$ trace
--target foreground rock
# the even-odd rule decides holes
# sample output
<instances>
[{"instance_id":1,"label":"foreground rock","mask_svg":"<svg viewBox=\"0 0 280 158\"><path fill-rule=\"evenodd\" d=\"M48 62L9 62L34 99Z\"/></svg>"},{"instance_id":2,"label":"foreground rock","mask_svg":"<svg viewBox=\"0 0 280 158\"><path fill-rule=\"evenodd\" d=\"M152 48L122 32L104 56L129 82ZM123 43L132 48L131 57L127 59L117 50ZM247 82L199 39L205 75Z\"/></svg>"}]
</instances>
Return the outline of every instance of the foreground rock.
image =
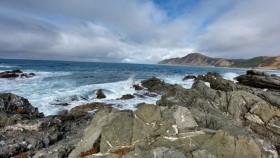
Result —
<instances>
[{"instance_id":1,"label":"foreground rock","mask_svg":"<svg viewBox=\"0 0 280 158\"><path fill-rule=\"evenodd\" d=\"M161 91L164 92L161 100L157 101L157 105L170 107L179 106L187 107L200 128L207 129L207 131L213 131L222 130L235 137L249 138L257 144L264 155L270 155L276 158L278 154L276 148L280 144L279 125L280 112L276 104L271 101L274 99L278 101L280 99L275 97L269 100L263 99L259 94L264 94L262 89L238 85L231 81L225 80L217 75L209 75L204 76L201 76L201 79L196 81L192 88L187 90L188 89L179 88L178 85L172 85L161 82L155 79L149 80L148 81L153 81L154 84L146 84L147 88L153 91L156 84L161 86L156 86L157 91ZM211 89L203 83L203 81L210 82Z\"/></svg>"},{"instance_id":2,"label":"foreground rock","mask_svg":"<svg viewBox=\"0 0 280 158\"><path fill-rule=\"evenodd\" d=\"M201 129L189 109L181 106L163 107L152 105L141 104L135 112L130 111L104 110L97 112L90 124L85 131L84 136L75 149L70 153L69 157L81 157L91 155L88 157L99 157L101 154L104 157L163 157L183 157L233 157L263 157L262 151L255 141L251 138L238 138L223 130L208 130L202 127ZM91 150L93 149L100 149L98 150Z\"/></svg>"},{"instance_id":3,"label":"foreground rock","mask_svg":"<svg viewBox=\"0 0 280 158\"><path fill-rule=\"evenodd\" d=\"M68 157L72 158L81 157L95 158L106 157L126 158L133 157L139 158L146 157L202 158L235 157L262 158L279 157L280 135L280 109L272 102L278 98L271 98L267 100L260 94L267 94L271 92L275 95L279 92L272 90L263 91L263 89L237 84L231 81L225 80L217 73L209 73L204 76L197 77L191 89L186 89L178 85L167 84L155 77L142 82L142 86L148 89L150 93L156 93L162 95L161 99L157 101L157 105L139 104L136 111L125 110L121 111L102 103L95 103L83 105L57 116L41 117L22 121L0 128L0 157L8 157L23 153L37 158L52 157ZM204 82L210 82L209 88ZM92 119L90 112L95 112Z\"/></svg>"},{"instance_id":4,"label":"foreground rock","mask_svg":"<svg viewBox=\"0 0 280 158\"><path fill-rule=\"evenodd\" d=\"M17 70L11 70L13 71L9 71L1 72L0 74L0 78L9 78L11 79L20 77L21 78L30 78L35 76L35 74L33 73L28 73L30 74L26 73L21 72L23 71Z\"/></svg>"},{"instance_id":5,"label":"foreground rock","mask_svg":"<svg viewBox=\"0 0 280 158\"><path fill-rule=\"evenodd\" d=\"M9 93L0 94L0 157L3 158L15 156L33 157L35 154L39 157L67 157L67 156L82 137L83 130L89 122L92 116L87 113L87 109L83 106L80 108L73 109L69 114L65 113L61 115L50 116L44 117L44 115L38 112L37 108L33 107L25 98Z\"/></svg>"},{"instance_id":6,"label":"foreground rock","mask_svg":"<svg viewBox=\"0 0 280 158\"><path fill-rule=\"evenodd\" d=\"M38 109L34 107L29 103L27 99L21 97L10 93L2 93L4 94L0 94L0 127L17 123L19 121L26 119L31 119L40 118L44 116L43 114L38 112Z\"/></svg>"}]
</instances>

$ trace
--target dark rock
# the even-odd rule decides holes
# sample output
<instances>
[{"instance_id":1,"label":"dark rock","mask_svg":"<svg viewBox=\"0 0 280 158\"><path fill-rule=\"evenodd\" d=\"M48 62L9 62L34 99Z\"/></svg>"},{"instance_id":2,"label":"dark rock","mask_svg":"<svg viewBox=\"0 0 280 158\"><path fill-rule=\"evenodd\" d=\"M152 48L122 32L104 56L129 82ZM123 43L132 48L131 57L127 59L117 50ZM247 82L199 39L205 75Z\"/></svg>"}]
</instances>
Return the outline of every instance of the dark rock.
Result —
<instances>
[{"instance_id":1,"label":"dark rock","mask_svg":"<svg viewBox=\"0 0 280 158\"><path fill-rule=\"evenodd\" d=\"M189 76L185 76L183 79L184 81L187 80L192 79L196 79L196 76L192 75L187 75Z\"/></svg>"},{"instance_id":2,"label":"dark rock","mask_svg":"<svg viewBox=\"0 0 280 158\"><path fill-rule=\"evenodd\" d=\"M59 153L59 155L64 155L63 157L67 156L73 148L75 144L77 144L82 136L82 132L85 127L88 123L90 117L79 117L78 119L70 115L64 115L62 116L49 116L44 118L40 118L32 120L24 120L15 125L7 126L4 128L0 128L0 135L4 138L0 140L0 141L4 141L4 145L0 147L0 157L10 157L18 155L25 152L31 157L35 154L40 150L42 151L38 152L44 156L54 153ZM43 152L46 151L46 153Z\"/></svg>"},{"instance_id":3,"label":"dark rock","mask_svg":"<svg viewBox=\"0 0 280 158\"><path fill-rule=\"evenodd\" d=\"M35 76L35 74L33 73L28 73L30 74L24 73L23 72L20 76L20 78L30 78Z\"/></svg>"},{"instance_id":4,"label":"dark rock","mask_svg":"<svg viewBox=\"0 0 280 158\"><path fill-rule=\"evenodd\" d=\"M123 100L126 100L135 98L135 96L130 94L125 94L127 95L121 95L123 96L119 99Z\"/></svg>"},{"instance_id":5,"label":"dark rock","mask_svg":"<svg viewBox=\"0 0 280 158\"><path fill-rule=\"evenodd\" d=\"M13 94L11 93L3 93L1 94L0 95L0 111L7 113L9 115L13 114L17 114L26 116L26 118L32 118L43 117L43 113L39 113L38 109L34 107L29 103L27 99L21 97Z\"/></svg>"},{"instance_id":6,"label":"dark rock","mask_svg":"<svg viewBox=\"0 0 280 158\"><path fill-rule=\"evenodd\" d=\"M35 75L36 74L32 73L27 74L22 72L23 71L17 70L11 70L13 71L9 71L1 72L0 74L0 78L11 78L11 79L19 77L24 78L29 78L35 76Z\"/></svg>"},{"instance_id":7,"label":"dark rock","mask_svg":"<svg viewBox=\"0 0 280 158\"><path fill-rule=\"evenodd\" d=\"M208 72L206 75L207 78L212 78L210 77L215 78L221 78L222 77L219 73L215 72Z\"/></svg>"},{"instance_id":8,"label":"dark rock","mask_svg":"<svg viewBox=\"0 0 280 158\"><path fill-rule=\"evenodd\" d=\"M236 77L236 79L240 84L252 87L258 88L262 88L273 89L280 90L280 77L276 76L268 75L267 73L261 72L254 70L249 70L246 75L243 75Z\"/></svg>"},{"instance_id":9,"label":"dark rock","mask_svg":"<svg viewBox=\"0 0 280 158\"><path fill-rule=\"evenodd\" d=\"M144 88L137 84L136 84L132 86L134 87L133 88L137 91L143 90Z\"/></svg>"},{"instance_id":10,"label":"dark rock","mask_svg":"<svg viewBox=\"0 0 280 158\"><path fill-rule=\"evenodd\" d=\"M165 82L160 80L160 79L154 77L143 81L142 82L142 86L148 89L148 91L157 93L158 94L163 94L171 91L175 93L176 93L177 90L184 89L182 86L178 85L173 85L166 83Z\"/></svg>"},{"instance_id":11,"label":"dark rock","mask_svg":"<svg viewBox=\"0 0 280 158\"><path fill-rule=\"evenodd\" d=\"M26 73L22 73L20 76L20 78L28 78L28 75Z\"/></svg>"},{"instance_id":12,"label":"dark rock","mask_svg":"<svg viewBox=\"0 0 280 158\"><path fill-rule=\"evenodd\" d=\"M13 70L11 71L9 72L11 73L24 73L20 70Z\"/></svg>"},{"instance_id":13,"label":"dark rock","mask_svg":"<svg viewBox=\"0 0 280 158\"><path fill-rule=\"evenodd\" d=\"M105 94L103 93L102 89L98 89L97 93L96 94L96 98L101 99L106 98Z\"/></svg>"},{"instance_id":14,"label":"dark rock","mask_svg":"<svg viewBox=\"0 0 280 158\"><path fill-rule=\"evenodd\" d=\"M1 72L0 74L0 78L15 78L19 77L19 74L15 73L13 73L10 71L4 71L6 72Z\"/></svg>"},{"instance_id":15,"label":"dark rock","mask_svg":"<svg viewBox=\"0 0 280 158\"><path fill-rule=\"evenodd\" d=\"M55 105L66 106L71 105L69 103L65 102L58 102L54 103L51 103L51 105Z\"/></svg>"},{"instance_id":16,"label":"dark rock","mask_svg":"<svg viewBox=\"0 0 280 158\"><path fill-rule=\"evenodd\" d=\"M31 76L35 76L35 73L30 73L27 75Z\"/></svg>"}]
</instances>

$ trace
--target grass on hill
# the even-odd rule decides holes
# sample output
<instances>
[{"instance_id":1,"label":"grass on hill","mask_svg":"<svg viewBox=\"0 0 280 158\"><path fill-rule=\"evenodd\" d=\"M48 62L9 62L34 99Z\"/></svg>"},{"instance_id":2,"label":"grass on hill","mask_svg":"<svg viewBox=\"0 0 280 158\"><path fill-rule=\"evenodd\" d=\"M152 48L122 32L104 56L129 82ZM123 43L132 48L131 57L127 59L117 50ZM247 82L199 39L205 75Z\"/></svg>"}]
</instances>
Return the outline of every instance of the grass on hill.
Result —
<instances>
[{"instance_id":1,"label":"grass on hill","mask_svg":"<svg viewBox=\"0 0 280 158\"><path fill-rule=\"evenodd\" d=\"M236 61L233 65L230 66L233 67L258 67L262 62L264 58L265 57L259 56L261 57L256 57L251 59L245 60L240 60Z\"/></svg>"}]
</instances>

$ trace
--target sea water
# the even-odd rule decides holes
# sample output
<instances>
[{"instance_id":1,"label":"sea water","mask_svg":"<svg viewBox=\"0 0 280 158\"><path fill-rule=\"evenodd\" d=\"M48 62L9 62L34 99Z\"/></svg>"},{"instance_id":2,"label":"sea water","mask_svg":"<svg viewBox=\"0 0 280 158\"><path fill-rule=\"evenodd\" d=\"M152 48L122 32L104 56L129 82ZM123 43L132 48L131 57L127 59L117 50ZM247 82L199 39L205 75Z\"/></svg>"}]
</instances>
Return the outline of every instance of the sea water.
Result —
<instances>
[{"instance_id":1,"label":"sea water","mask_svg":"<svg viewBox=\"0 0 280 158\"><path fill-rule=\"evenodd\" d=\"M138 92L134 91L133 84L140 84L142 80L152 77L156 77L168 83L181 85L185 88L189 88L193 85L193 80L184 81L182 80L185 75L205 75L207 72L214 71L222 74L225 79L234 80L234 78L241 74L245 74L246 69L209 67L181 66L156 65L140 64L114 63L75 62L63 61L47 61L25 60L7 60L2 59L0 62L0 71L19 69L25 73L35 73L36 77L23 79L22 78L12 79L0 79L0 93L6 93L10 92L28 99L33 106L38 107L39 111L47 115L57 114L60 110L69 110L74 107L80 105L93 102L102 102L114 104L116 108L125 109L135 109L136 104L144 102L150 104L155 104L160 98L160 96L155 96L136 97L134 99L126 100L117 99L123 95L136 93L141 96L141 93L146 93L145 90ZM96 92L98 89L102 89L107 97L104 99L96 99ZM266 71L269 73L280 75L280 71ZM56 105L59 103L68 103L68 106Z\"/></svg>"}]
</instances>

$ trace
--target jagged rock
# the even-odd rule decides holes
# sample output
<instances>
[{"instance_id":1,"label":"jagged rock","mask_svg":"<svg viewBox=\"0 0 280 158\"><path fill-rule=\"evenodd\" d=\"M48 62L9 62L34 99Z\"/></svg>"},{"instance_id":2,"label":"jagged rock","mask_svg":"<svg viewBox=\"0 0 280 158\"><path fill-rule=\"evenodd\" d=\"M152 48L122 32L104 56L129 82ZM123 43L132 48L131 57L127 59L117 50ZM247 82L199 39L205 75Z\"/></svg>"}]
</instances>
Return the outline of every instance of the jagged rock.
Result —
<instances>
[{"instance_id":1,"label":"jagged rock","mask_svg":"<svg viewBox=\"0 0 280 158\"><path fill-rule=\"evenodd\" d=\"M20 70L11 70L13 71L9 71L1 72L0 74L0 78L14 78L19 77L19 74L22 73Z\"/></svg>"},{"instance_id":2,"label":"jagged rock","mask_svg":"<svg viewBox=\"0 0 280 158\"><path fill-rule=\"evenodd\" d=\"M70 115L79 116L84 116L88 114L88 112L95 110L99 110L105 108L109 108L112 106L107 104L101 103L88 103L90 104L86 104L78 106L77 106L71 109L69 112Z\"/></svg>"},{"instance_id":3,"label":"jagged rock","mask_svg":"<svg viewBox=\"0 0 280 158\"><path fill-rule=\"evenodd\" d=\"M23 71L17 70L11 70L13 71L9 71L1 72L0 74L0 78L9 78L11 79L19 77L22 78L30 78L35 76L35 74L33 73L29 73L29 74L21 72Z\"/></svg>"},{"instance_id":4,"label":"jagged rock","mask_svg":"<svg viewBox=\"0 0 280 158\"><path fill-rule=\"evenodd\" d=\"M141 104L135 112L129 111L119 111L115 110L109 111L104 109L96 113L89 127L86 129L84 138L82 140L78 145L71 153L69 157L77 157L81 152L89 150L99 137L101 137L100 147L100 151L103 153L109 152L108 153L113 152L121 147L128 147L134 150L133 146L137 144L141 146L141 148L154 141L160 136L172 136L184 131L195 129L197 125L187 108L181 107L173 107L169 109L165 107L159 107L152 105Z\"/></svg>"},{"instance_id":5,"label":"jagged rock","mask_svg":"<svg viewBox=\"0 0 280 158\"><path fill-rule=\"evenodd\" d=\"M262 88L275 89L280 90L280 77L273 75L274 76L266 74L268 73L261 72L254 70L249 70L246 75L243 75L236 77L236 79L240 84L249 86L258 88Z\"/></svg>"},{"instance_id":6,"label":"jagged rock","mask_svg":"<svg viewBox=\"0 0 280 158\"><path fill-rule=\"evenodd\" d=\"M101 99L106 98L105 94L103 93L102 89L98 89L97 94L96 92L96 97L97 99Z\"/></svg>"},{"instance_id":7,"label":"jagged rock","mask_svg":"<svg viewBox=\"0 0 280 158\"><path fill-rule=\"evenodd\" d=\"M20 78L30 78L35 76L35 74L33 73L28 73L30 74L25 73L21 73L23 74L20 74Z\"/></svg>"},{"instance_id":8,"label":"jagged rock","mask_svg":"<svg viewBox=\"0 0 280 158\"><path fill-rule=\"evenodd\" d=\"M133 88L137 91L143 90L144 88L137 84L136 84L132 86L134 87Z\"/></svg>"},{"instance_id":9,"label":"jagged rock","mask_svg":"<svg viewBox=\"0 0 280 158\"><path fill-rule=\"evenodd\" d=\"M172 85L164 82L157 78L154 77L143 81L142 82L142 86L146 88L151 92L154 92L158 94L163 94L171 91L175 93L176 93L177 90L183 89L183 87L179 85Z\"/></svg>"},{"instance_id":10,"label":"jagged rock","mask_svg":"<svg viewBox=\"0 0 280 158\"><path fill-rule=\"evenodd\" d=\"M0 125L1 123L0 130L0 157L4 157L3 158L15 156L23 153L27 156L32 157L39 150L46 148L45 152L52 150L47 148L53 145L53 150L60 150L68 155L71 150L70 140L81 137L82 131L85 126L90 118L90 116L85 116L77 118L71 115L66 114L58 116L51 116L45 117L25 99L10 93L5 94L0 94ZM66 144L64 149L57 144L56 143L62 140L66 140L67 139L71 139L66 141L68 145L70 145L67 151ZM79 142L76 139L76 143L72 143L72 146ZM18 108L19 110L25 112L18 112Z\"/></svg>"},{"instance_id":11,"label":"jagged rock","mask_svg":"<svg viewBox=\"0 0 280 158\"><path fill-rule=\"evenodd\" d=\"M127 95L121 95L123 96L119 99L123 100L126 100L135 98L135 96L130 94L125 94Z\"/></svg>"},{"instance_id":12,"label":"jagged rock","mask_svg":"<svg viewBox=\"0 0 280 158\"><path fill-rule=\"evenodd\" d=\"M28 119L35 118L43 117L44 115L38 111L38 109L34 107L29 103L27 99L21 97L13 94L11 93L3 93L1 94L0 95L0 112L5 113L9 116L16 114L20 117ZM4 117L6 116L1 116Z\"/></svg>"},{"instance_id":13,"label":"jagged rock","mask_svg":"<svg viewBox=\"0 0 280 158\"><path fill-rule=\"evenodd\" d=\"M188 75L184 77L183 80L183 81L191 79L196 79L196 76L192 75Z\"/></svg>"}]
</instances>

